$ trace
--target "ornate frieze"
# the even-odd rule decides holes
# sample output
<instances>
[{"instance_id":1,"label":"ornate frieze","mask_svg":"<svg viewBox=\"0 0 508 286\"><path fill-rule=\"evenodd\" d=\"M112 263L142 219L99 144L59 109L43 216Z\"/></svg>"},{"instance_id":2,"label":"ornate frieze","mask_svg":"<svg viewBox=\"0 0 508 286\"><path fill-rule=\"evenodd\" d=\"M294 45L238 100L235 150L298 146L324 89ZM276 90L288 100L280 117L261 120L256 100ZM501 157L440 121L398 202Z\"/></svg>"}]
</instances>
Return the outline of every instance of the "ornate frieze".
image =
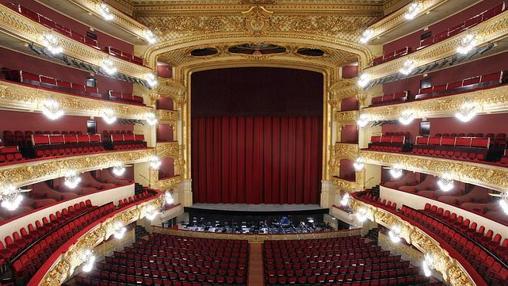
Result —
<instances>
[{"instance_id":1,"label":"ornate frieze","mask_svg":"<svg viewBox=\"0 0 508 286\"><path fill-rule=\"evenodd\" d=\"M354 79L345 79L337 82L331 85L329 89L329 102L335 109L340 110L341 106L341 101L346 98L353 97L359 97L359 95L362 91L358 86Z\"/></svg>"},{"instance_id":2,"label":"ornate frieze","mask_svg":"<svg viewBox=\"0 0 508 286\"><path fill-rule=\"evenodd\" d=\"M483 89L460 94L404 103L366 108L361 111L361 114L366 114L371 121L395 120L399 118L401 114L404 110L412 110L416 118L427 118L446 117L453 116L465 102L472 102L479 107L478 114L487 113L504 112L508 110L508 86L501 86L495 88Z\"/></svg>"},{"instance_id":3,"label":"ornate frieze","mask_svg":"<svg viewBox=\"0 0 508 286\"><path fill-rule=\"evenodd\" d=\"M337 123L342 124L355 124L355 123L357 120L359 115L359 111L346 111L342 112L336 112L334 118Z\"/></svg>"},{"instance_id":4,"label":"ornate frieze","mask_svg":"<svg viewBox=\"0 0 508 286\"><path fill-rule=\"evenodd\" d=\"M170 178L162 180L158 180L155 185L155 187L163 191L166 190L172 189L174 188L183 181L183 180L182 176L175 176Z\"/></svg>"},{"instance_id":5,"label":"ornate frieze","mask_svg":"<svg viewBox=\"0 0 508 286\"><path fill-rule=\"evenodd\" d=\"M110 59L120 73L144 80L147 74L151 73L151 69L143 66L110 56L106 53L74 40L70 38L55 32L44 26L28 18L23 16L4 5L0 5L0 30L4 32L29 43L35 43L40 46L44 46L43 39L43 34L52 33L58 40L58 44L63 48L65 55L87 62L99 67L104 59Z\"/></svg>"},{"instance_id":6,"label":"ornate frieze","mask_svg":"<svg viewBox=\"0 0 508 286\"><path fill-rule=\"evenodd\" d=\"M477 46L498 41L504 38L508 35L508 13L502 13L494 17L452 37L443 41L414 52L410 54L379 65L373 66L365 69L364 72L369 74L371 80L373 81L399 72L399 69L403 67L405 61L409 59L413 61L418 66L422 66L454 55L457 53L456 49L465 35L469 33L474 34Z\"/></svg>"},{"instance_id":7,"label":"ornate frieze","mask_svg":"<svg viewBox=\"0 0 508 286\"><path fill-rule=\"evenodd\" d=\"M180 154L181 153L179 143L177 142L170 142L166 143L157 143L156 148L156 152L157 156L162 157L168 157L177 158Z\"/></svg>"},{"instance_id":8,"label":"ornate frieze","mask_svg":"<svg viewBox=\"0 0 508 286\"><path fill-rule=\"evenodd\" d=\"M154 149L143 149L137 150L112 152L92 154L44 160L39 160L0 167L0 185L8 184L12 184L16 186L22 186L53 179L66 176L69 171L83 172L113 167L119 163L128 164L143 162L147 162L154 153Z\"/></svg>"},{"instance_id":9,"label":"ornate frieze","mask_svg":"<svg viewBox=\"0 0 508 286\"><path fill-rule=\"evenodd\" d=\"M396 165L405 170L419 172L439 176L445 174L449 174L451 179L485 187L500 191L506 191L508 188L508 168L491 165L465 161L449 160L441 158L428 157L397 153L388 153L364 150L360 150L359 156L364 159L365 163L386 166L394 166Z\"/></svg>"},{"instance_id":10,"label":"ornate frieze","mask_svg":"<svg viewBox=\"0 0 508 286\"><path fill-rule=\"evenodd\" d=\"M2 81L0 81L0 105L5 109L32 111L42 111L43 102L48 99L52 99L57 101L66 114L71 115L80 115L98 117L102 117L104 109L110 109L114 111L115 115L119 118L144 120L147 113L152 112L151 108L142 106L119 103L104 100L100 100L60 93L42 89L34 88L23 85Z\"/></svg>"},{"instance_id":11,"label":"ornate frieze","mask_svg":"<svg viewBox=\"0 0 508 286\"><path fill-rule=\"evenodd\" d=\"M176 106L181 106L187 102L186 93L186 89L184 85L179 82L172 79L165 79L159 78L159 84L156 91L159 96L166 96L171 98L174 102Z\"/></svg>"},{"instance_id":12,"label":"ornate frieze","mask_svg":"<svg viewBox=\"0 0 508 286\"><path fill-rule=\"evenodd\" d=\"M163 123L167 123L171 125L172 127L176 128L178 120L178 111L161 110L157 110L157 116L159 121Z\"/></svg>"},{"instance_id":13,"label":"ornate frieze","mask_svg":"<svg viewBox=\"0 0 508 286\"><path fill-rule=\"evenodd\" d=\"M335 158L342 159L347 159L354 160L359 157L358 156L359 148L357 144L341 143L336 143L334 146L334 154Z\"/></svg>"},{"instance_id":14,"label":"ornate frieze","mask_svg":"<svg viewBox=\"0 0 508 286\"><path fill-rule=\"evenodd\" d=\"M332 177L331 180L332 184L336 186L339 191L343 191L352 192L358 191L362 189L362 186L356 182L354 182L338 178L339 177Z\"/></svg>"},{"instance_id":15,"label":"ornate frieze","mask_svg":"<svg viewBox=\"0 0 508 286\"><path fill-rule=\"evenodd\" d=\"M398 216L390 212L353 198L351 202L353 210L357 211L362 208L367 210L367 215L369 219L390 229L397 225L401 230L401 237L425 254L431 254L434 260L433 268L440 272L444 280L454 286L474 286L475 284L469 275L458 261L450 256L448 252L440 246L440 244L425 232L417 227L412 225Z\"/></svg>"}]
</instances>

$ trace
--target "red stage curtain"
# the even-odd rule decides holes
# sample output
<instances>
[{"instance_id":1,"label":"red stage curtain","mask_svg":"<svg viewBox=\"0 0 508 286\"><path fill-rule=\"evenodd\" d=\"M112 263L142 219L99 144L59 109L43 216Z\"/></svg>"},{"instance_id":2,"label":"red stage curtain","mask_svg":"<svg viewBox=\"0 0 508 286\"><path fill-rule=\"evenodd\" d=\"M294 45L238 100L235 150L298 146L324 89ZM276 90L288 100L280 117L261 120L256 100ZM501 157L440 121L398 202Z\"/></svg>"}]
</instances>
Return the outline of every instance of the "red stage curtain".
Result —
<instances>
[{"instance_id":1,"label":"red stage curtain","mask_svg":"<svg viewBox=\"0 0 508 286\"><path fill-rule=\"evenodd\" d=\"M282 116L222 116L218 117L200 117L192 119L192 175L194 203L215 203L284 204L314 204L319 202L319 195L321 178L322 148L322 117Z\"/></svg>"}]
</instances>

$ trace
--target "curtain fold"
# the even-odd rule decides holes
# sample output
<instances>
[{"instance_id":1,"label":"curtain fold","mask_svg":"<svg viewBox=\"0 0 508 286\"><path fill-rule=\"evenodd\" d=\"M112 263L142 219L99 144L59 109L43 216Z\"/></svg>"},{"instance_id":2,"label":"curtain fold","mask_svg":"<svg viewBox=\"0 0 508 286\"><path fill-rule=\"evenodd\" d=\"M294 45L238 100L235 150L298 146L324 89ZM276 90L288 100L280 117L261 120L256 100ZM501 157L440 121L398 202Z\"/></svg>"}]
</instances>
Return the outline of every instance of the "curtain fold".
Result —
<instances>
[{"instance_id":1,"label":"curtain fold","mask_svg":"<svg viewBox=\"0 0 508 286\"><path fill-rule=\"evenodd\" d=\"M322 162L322 138L321 117L301 116L218 116L192 118L192 168L193 200L197 203L302 204L314 204L319 202Z\"/></svg>"}]
</instances>

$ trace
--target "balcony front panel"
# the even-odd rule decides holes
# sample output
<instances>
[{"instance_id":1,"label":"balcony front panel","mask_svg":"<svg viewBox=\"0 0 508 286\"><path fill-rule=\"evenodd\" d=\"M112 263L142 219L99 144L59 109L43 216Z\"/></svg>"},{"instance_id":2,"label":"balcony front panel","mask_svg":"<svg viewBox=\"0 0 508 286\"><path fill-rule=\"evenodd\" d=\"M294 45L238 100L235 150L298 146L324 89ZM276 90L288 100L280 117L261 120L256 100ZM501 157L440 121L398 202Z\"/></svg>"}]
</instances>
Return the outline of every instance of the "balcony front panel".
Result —
<instances>
[{"instance_id":1,"label":"balcony front panel","mask_svg":"<svg viewBox=\"0 0 508 286\"><path fill-rule=\"evenodd\" d=\"M359 111L346 111L342 112L336 112L334 118L335 121L340 124L345 124L352 123L356 124L359 114Z\"/></svg>"}]
</instances>

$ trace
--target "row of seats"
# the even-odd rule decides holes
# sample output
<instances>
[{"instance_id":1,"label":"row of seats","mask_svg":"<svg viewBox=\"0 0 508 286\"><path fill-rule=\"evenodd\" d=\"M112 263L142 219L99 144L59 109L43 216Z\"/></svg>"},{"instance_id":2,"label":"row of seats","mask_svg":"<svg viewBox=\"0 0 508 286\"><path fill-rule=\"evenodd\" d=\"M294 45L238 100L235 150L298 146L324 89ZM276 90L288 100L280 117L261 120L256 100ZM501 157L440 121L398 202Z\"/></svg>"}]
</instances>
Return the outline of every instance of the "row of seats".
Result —
<instances>
[{"instance_id":1,"label":"row of seats","mask_svg":"<svg viewBox=\"0 0 508 286\"><path fill-rule=\"evenodd\" d=\"M19 150L18 146L2 146L4 145L0 146L0 165L6 163L10 164L11 163L21 161L23 160L23 156Z\"/></svg>"},{"instance_id":2,"label":"row of seats","mask_svg":"<svg viewBox=\"0 0 508 286\"><path fill-rule=\"evenodd\" d=\"M98 87L90 87L80 83L74 83L43 75L40 75L21 70L2 69L2 76L7 80L26 84L39 87L45 88L59 92L63 92L96 99L101 99L126 103L131 104L143 105L143 97L133 95L130 93L126 93L109 90L101 92Z\"/></svg>"},{"instance_id":3,"label":"row of seats","mask_svg":"<svg viewBox=\"0 0 508 286\"><path fill-rule=\"evenodd\" d=\"M120 208L134 205L138 203L140 201L144 200L157 194L157 193L149 189L146 188L140 193L118 201L118 205Z\"/></svg>"},{"instance_id":4,"label":"row of seats","mask_svg":"<svg viewBox=\"0 0 508 286\"><path fill-rule=\"evenodd\" d=\"M69 239L74 235L100 218L109 214L116 210L113 202L99 207L94 207L79 216L67 221L57 229L53 229L48 231L45 236L38 237L37 243L31 245L26 251L13 262L13 269L18 280L25 280L31 278L36 272L55 251Z\"/></svg>"},{"instance_id":5,"label":"row of seats","mask_svg":"<svg viewBox=\"0 0 508 286\"><path fill-rule=\"evenodd\" d=\"M381 135L371 136L371 142L368 147L370 149L375 151L396 152L402 152L405 144L407 143L408 134L399 134L395 135Z\"/></svg>"},{"instance_id":6,"label":"row of seats","mask_svg":"<svg viewBox=\"0 0 508 286\"><path fill-rule=\"evenodd\" d=\"M97 40L88 36L89 35L84 36L76 32L65 26L65 22L61 24L39 13L37 13L21 5L17 5L13 3L7 3L6 5L10 8L26 17L43 25L59 33L77 41L85 44L98 50L100 50L99 44ZM104 48L104 52L108 53L108 54L113 56L136 64L143 65L143 60L141 58L108 46Z\"/></svg>"},{"instance_id":7,"label":"row of seats","mask_svg":"<svg viewBox=\"0 0 508 286\"><path fill-rule=\"evenodd\" d=\"M113 257L106 257L106 263L100 263L93 272L86 276L79 276L77 279L80 285L121 285L132 284L155 285L194 285L193 283L200 285L246 285L247 281L248 255L248 241L207 239L175 236L153 233L147 240L139 241L119 252L114 252Z\"/></svg>"},{"instance_id":8,"label":"row of seats","mask_svg":"<svg viewBox=\"0 0 508 286\"><path fill-rule=\"evenodd\" d=\"M371 106L377 106L401 103L438 97L473 91L473 90L490 88L502 85L508 82L508 73L504 71L497 72L471 77L456 81L453 82L440 84L425 88L420 88L417 94L411 95L408 90L399 92L378 96L372 98Z\"/></svg>"},{"instance_id":9,"label":"row of seats","mask_svg":"<svg viewBox=\"0 0 508 286\"><path fill-rule=\"evenodd\" d=\"M444 31L438 33L433 36L426 38L421 40L419 46L415 50L411 47L404 47L392 52L388 52L381 56L374 59L372 64L373 66L381 64L406 55L414 51L419 50L447 39L454 36L475 26L495 16L500 14L505 11L506 7L504 2L475 16L471 17L457 25L451 27Z\"/></svg>"}]
</instances>

